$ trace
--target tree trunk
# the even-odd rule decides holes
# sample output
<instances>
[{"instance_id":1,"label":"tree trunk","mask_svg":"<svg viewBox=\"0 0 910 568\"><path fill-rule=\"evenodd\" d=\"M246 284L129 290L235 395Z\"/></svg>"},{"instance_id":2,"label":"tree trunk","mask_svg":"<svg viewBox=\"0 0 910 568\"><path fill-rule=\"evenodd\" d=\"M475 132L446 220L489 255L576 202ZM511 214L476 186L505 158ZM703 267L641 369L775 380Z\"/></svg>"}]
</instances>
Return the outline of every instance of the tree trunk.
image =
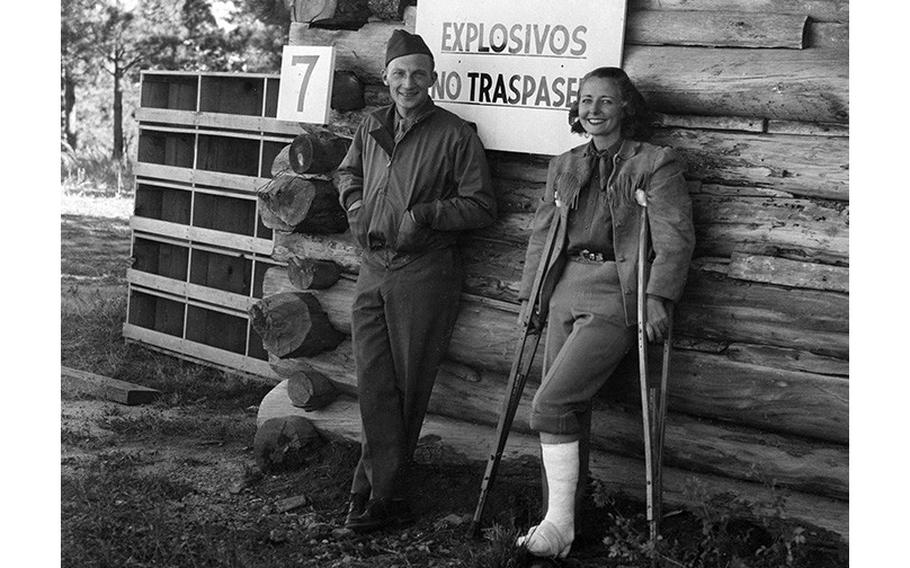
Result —
<instances>
[{"instance_id":1,"label":"tree trunk","mask_svg":"<svg viewBox=\"0 0 910 568\"><path fill-rule=\"evenodd\" d=\"M64 139L70 148L74 150L77 148L78 139L75 129L74 108L76 101L75 91L76 83L68 71L64 67L61 78L61 89L62 95L61 108L61 128Z\"/></svg>"},{"instance_id":2,"label":"tree trunk","mask_svg":"<svg viewBox=\"0 0 910 568\"><path fill-rule=\"evenodd\" d=\"M117 62L115 62L113 76L113 143L112 158L118 162L122 159L124 152L123 113L123 97L121 79L122 81L123 71Z\"/></svg>"}]
</instances>

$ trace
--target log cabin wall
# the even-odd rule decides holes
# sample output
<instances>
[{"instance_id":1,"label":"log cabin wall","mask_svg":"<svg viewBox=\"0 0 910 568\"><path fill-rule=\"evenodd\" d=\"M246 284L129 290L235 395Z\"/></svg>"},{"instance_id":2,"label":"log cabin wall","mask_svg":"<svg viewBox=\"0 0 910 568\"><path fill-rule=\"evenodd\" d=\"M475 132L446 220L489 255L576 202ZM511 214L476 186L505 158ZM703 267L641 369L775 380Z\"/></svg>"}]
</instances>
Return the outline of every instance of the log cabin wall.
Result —
<instances>
[{"instance_id":1,"label":"log cabin wall","mask_svg":"<svg viewBox=\"0 0 910 568\"><path fill-rule=\"evenodd\" d=\"M675 147L686 158L697 232L697 248L685 295L678 308L665 453L665 500L693 505L713 493L730 492L770 511L782 495L784 515L848 536L848 209L847 2L839 0L630 0L623 66L663 118L655 141ZM124 337L186 358L279 380L296 374L323 375L349 397L304 415L318 426L353 439L357 437L356 389L350 339L350 313L359 255L347 233L310 233L282 226L267 208L280 199L267 189L288 171L290 142L305 129L275 120L278 77L243 74L145 72L143 76L135 216L131 219L134 265L128 272L130 299ZM425 430L474 459L485 459L487 441L492 440L514 346L517 290L533 208L544 186L548 156L489 151L502 216L495 225L465 238L466 290L450 350L437 381ZM334 30L292 23L288 43L336 45L336 85L363 86L367 109L332 112L329 130L349 138L366 112L390 100L379 78L386 40L394 28L414 29L413 7L400 20L372 20L356 30ZM610 488L643 496L642 440L634 363L618 374L596 403L593 425L592 473ZM302 300L336 346L315 356L283 358L268 354L249 314L262 298L301 290L300 268L317 260L331 261L342 271ZM537 453L526 418L536 379L531 378L506 453L510 457ZM331 176L321 172L289 185L325 191Z\"/></svg>"},{"instance_id":2,"label":"log cabin wall","mask_svg":"<svg viewBox=\"0 0 910 568\"><path fill-rule=\"evenodd\" d=\"M668 501L698 502L700 487L708 492L730 491L761 506L785 495L785 514L848 536L848 5L846 0L630 0L623 66L663 119L654 142L675 147L685 159L695 213L697 248L685 295L678 308L665 459ZM483 435L492 437L513 346L517 287L534 207L544 185L548 156L488 151L502 214L496 225L466 237L463 247L468 271L463 307L445 366L439 377L430 410L433 415L482 426ZM329 129L349 138L366 112L390 101L380 76L386 40L394 28L414 29L415 8L409 7L402 20L372 20L356 30L333 30L292 22L289 44L336 46L336 70L353 73L365 87L368 109L333 113ZM597 401L594 421L595 473L610 486L641 495L642 442L632 366ZM358 253L347 236L276 232L273 258L284 263L294 258L333 259L345 274L335 286L315 293L336 329L349 330L353 280L359 266ZM349 339L334 350L307 360L350 394L356 394ZM269 269L263 284L266 295L294 289L284 267ZM514 428L526 433L528 403L535 387L532 380Z\"/></svg>"}]
</instances>

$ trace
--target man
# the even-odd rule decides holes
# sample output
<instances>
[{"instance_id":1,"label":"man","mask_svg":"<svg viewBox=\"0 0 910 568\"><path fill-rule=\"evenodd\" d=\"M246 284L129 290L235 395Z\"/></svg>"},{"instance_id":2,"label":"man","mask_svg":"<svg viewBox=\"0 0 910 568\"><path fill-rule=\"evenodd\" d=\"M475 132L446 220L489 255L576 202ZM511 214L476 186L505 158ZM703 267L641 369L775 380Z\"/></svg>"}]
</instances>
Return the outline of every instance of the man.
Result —
<instances>
[{"instance_id":1,"label":"man","mask_svg":"<svg viewBox=\"0 0 910 568\"><path fill-rule=\"evenodd\" d=\"M383 79L393 102L364 118L336 175L341 203L347 211L351 232L363 252L352 311L352 336L362 422L362 455L355 470L345 527L361 532L408 523L414 518L403 492L404 471L412 457L440 362L447 349L456 318L463 276L456 241L461 231L487 226L495 220L495 201L483 146L470 124L434 104L427 91L436 80L433 55L420 36L396 29L388 41Z\"/></svg>"}]
</instances>

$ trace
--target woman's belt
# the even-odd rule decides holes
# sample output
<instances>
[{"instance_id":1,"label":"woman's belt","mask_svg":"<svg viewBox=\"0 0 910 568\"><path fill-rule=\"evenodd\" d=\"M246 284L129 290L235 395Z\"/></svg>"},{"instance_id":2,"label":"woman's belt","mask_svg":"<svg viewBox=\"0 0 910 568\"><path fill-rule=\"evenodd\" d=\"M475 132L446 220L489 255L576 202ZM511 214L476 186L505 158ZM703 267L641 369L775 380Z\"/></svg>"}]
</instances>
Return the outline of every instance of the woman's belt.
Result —
<instances>
[{"instance_id":1,"label":"woman's belt","mask_svg":"<svg viewBox=\"0 0 910 568\"><path fill-rule=\"evenodd\" d=\"M615 260L613 251L607 252L592 251L587 249L583 249L581 250L572 250L568 251L568 257L571 261L586 263L601 263Z\"/></svg>"}]
</instances>

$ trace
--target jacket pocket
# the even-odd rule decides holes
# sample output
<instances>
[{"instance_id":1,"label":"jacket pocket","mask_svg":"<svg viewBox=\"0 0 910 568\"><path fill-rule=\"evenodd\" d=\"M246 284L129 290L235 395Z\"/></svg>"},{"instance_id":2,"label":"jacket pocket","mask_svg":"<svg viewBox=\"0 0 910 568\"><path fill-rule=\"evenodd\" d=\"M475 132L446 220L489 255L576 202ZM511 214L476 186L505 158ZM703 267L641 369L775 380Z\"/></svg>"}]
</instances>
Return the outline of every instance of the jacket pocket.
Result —
<instances>
[{"instance_id":1,"label":"jacket pocket","mask_svg":"<svg viewBox=\"0 0 910 568\"><path fill-rule=\"evenodd\" d=\"M398 229L396 240L396 250L399 252L415 252L425 250L433 232L432 228L418 224L413 218L409 211L405 211L402 216Z\"/></svg>"},{"instance_id":2,"label":"jacket pocket","mask_svg":"<svg viewBox=\"0 0 910 568\"><path fill-rule=\"evenodd\" d=\"M364 221L366 217L363 213L364 206L362 206L347 214L347 218L350 230L356 244L363 249L368 249L368 244L367 236L368 226Z\"/></svg>"}]
</instances>

